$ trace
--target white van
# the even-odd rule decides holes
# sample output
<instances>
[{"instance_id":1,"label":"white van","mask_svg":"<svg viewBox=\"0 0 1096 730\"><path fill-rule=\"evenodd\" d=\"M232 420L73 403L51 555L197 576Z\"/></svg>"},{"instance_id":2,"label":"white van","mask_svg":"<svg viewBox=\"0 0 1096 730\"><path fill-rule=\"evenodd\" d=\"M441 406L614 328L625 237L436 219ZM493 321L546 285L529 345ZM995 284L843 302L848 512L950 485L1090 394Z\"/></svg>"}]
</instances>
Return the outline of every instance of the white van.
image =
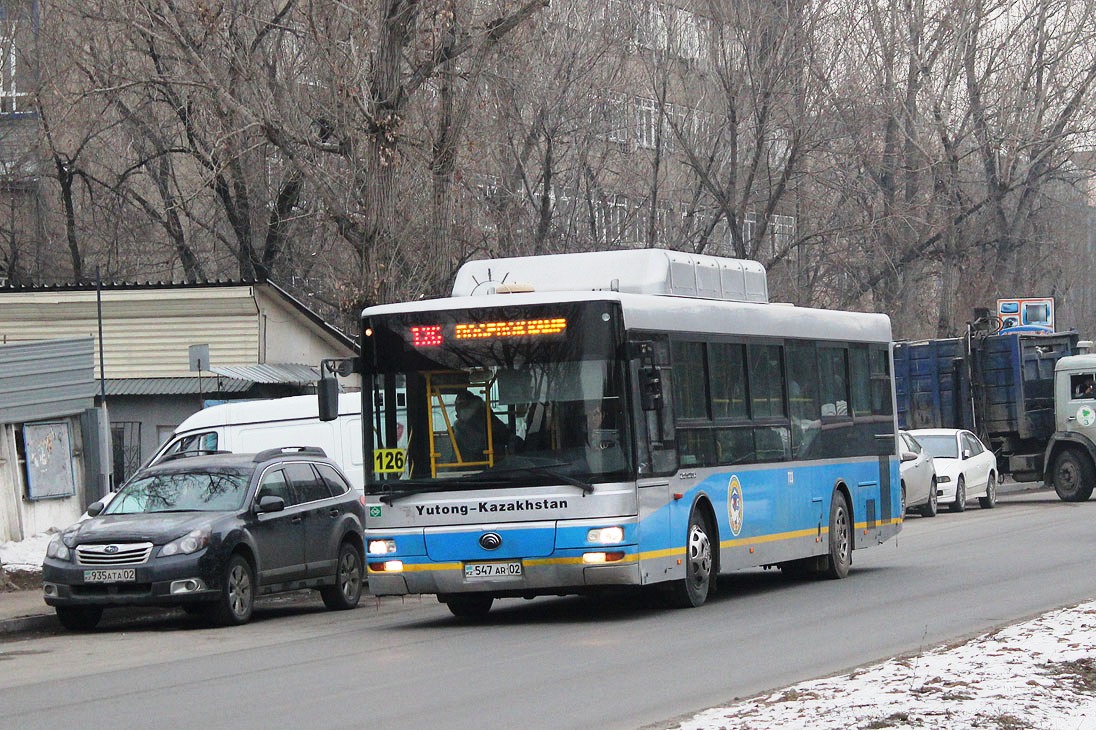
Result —
<instances>
[{"instance_id":1,"label":"white van","mask_svg":"<svg viewBox=\"0 0 1096 730\"><path fill-rule=\"evenodd\" d=\"M320 421L318 417L318 401L315 394L263 400L232 402L210 407L197 412L184 420L148 463L153 464L170 454L185 451L225 451L248 453L286 446L318 446L340 466L355 488L364 489L364 472L362 440L361 393L344 393L339 395L339 417L332 421Z\"/></svg>"}]
</instances>

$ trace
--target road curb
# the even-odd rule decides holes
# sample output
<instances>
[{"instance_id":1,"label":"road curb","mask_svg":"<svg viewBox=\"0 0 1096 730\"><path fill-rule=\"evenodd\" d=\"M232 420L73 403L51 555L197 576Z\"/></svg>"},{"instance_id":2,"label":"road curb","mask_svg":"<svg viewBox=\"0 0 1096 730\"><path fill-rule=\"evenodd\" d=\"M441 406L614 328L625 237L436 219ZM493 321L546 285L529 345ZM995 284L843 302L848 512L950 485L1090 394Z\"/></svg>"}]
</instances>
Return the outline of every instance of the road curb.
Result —
<instances>
[{"instance_id":1,"label":"road curb","mask_svg":"<svg viewBox=\"0 0 1096 730\"><path fill-rule=\"evenodd\" d=\"M14 634L35 632L59 627L59 625L55 615L34 615L0 620L0 636Z\"/></svg>"}]
</instances>

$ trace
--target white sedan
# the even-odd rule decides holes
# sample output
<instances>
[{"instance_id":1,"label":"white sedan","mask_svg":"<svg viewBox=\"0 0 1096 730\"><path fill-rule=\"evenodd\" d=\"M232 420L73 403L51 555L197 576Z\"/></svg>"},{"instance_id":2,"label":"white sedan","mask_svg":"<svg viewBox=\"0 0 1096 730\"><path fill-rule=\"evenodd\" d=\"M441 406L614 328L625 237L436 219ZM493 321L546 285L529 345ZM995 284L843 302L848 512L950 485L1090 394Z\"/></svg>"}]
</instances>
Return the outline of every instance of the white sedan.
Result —
<instances>
[{"instance_id":1,"label":"white sedan","mask_svg":"<svg viewBox=\"0 0 1096 730\"><path fill-rule=\"evenodd\" d=\"M996 503L998 479L996 458L971 431L960 429L919 429L908 431L933 458L939 491L939 501L950 505L951 511L958 512L964 511L968 500L977 498L982 508L993 508Z\"/></svg>"},{"instance_id":2,"label":"white sedan","mask_svg":"<svg viewBox=\"0 0 1096 730\"><path fill-rule=\"evenodd\" d=\"M910 510L915 510L925 517L936 517L938 506L938 490L937 479L933 458L914 437L905 431L899 431L899 440L901 463L900 468L903 514Z\"/></svg>"}]
</instances>

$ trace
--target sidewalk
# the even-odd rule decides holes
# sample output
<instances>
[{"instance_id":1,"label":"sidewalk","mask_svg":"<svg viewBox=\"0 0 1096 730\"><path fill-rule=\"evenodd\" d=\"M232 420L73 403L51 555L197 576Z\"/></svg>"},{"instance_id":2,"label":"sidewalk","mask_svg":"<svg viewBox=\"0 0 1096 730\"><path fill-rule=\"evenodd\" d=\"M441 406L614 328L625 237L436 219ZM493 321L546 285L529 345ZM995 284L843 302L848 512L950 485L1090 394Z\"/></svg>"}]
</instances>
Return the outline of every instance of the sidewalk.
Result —
<instances>
[{"instance_id":1,"label":"sidewalk","mask_svg":"<svg viewBox=\"0 0 1096 730\"><path fill-rule=\"evenodd\" d=\"M53 609L45 604L40 588L0 592L0 642L14 634L59 628L59 624Z\"/></svg>"}]
</instances>

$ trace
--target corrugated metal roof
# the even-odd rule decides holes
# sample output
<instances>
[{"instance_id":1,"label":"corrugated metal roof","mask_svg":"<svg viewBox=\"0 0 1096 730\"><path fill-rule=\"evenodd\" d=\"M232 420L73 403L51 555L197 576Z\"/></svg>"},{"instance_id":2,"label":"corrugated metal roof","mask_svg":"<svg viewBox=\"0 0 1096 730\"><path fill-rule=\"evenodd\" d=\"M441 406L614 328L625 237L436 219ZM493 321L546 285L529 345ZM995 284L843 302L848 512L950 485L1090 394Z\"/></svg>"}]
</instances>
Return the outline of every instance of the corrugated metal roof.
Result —
<instances>
[{"instance_id":1,"label":"corrugated metal roof","mask_svg":"<svg viewBox=\"0 0 1096 730\"><path fill-rule=\"evenodd\" d=\"M132 292L144 290L154 292L161 292L167 290L207 290L219 288L229 289L233 288L250 287L267 288L275 292L305 317L321 328L345 346L357 353L359 345L356 338L350 336L334 325L325 320L302 301L271 280L243 279L237 280L219 279L196 282L160 281L134 282L105 281L97 288L104 292ZM7 292L16 293L42 293L97 292L96 282L14 285L0 279L0 295Z\"/></svg>"},{"instance_id":2,"label":"corrugated metal roof","mask_svg":"<svg viewBox=\"0 0 1096 730\"><path fill-rule=\"evenodd\" d=\"M106 379L105 387L108 396L177 395L228 393L243 393L248 391L255 385L254 381L220 377L205 377L200 380L196 377L144 378Z\"/></svg>"},{"instance_id":3,"label":"corrugated metal roof","mask_svg":"<svg viewBox=\"0 0 1096 730\"><path fill-rule=\"evenodd\" d=\"M213 366L209 370L222 376L266 384L310 384L320 379L319 370L309 365L308 364L265 364L230 366Z\"/></svg>"},{"instance_id":4,"label":"corrugated metal roof","mask_svg":"<svg viewBox=\"0 0 1096 730\"><path fill-rule=\"evenodd\" d=\"M150 290L103 292L102 311L103 353L106 377L111 379L186 377L191 374L188 349L191 344L209 344L211 362L232 363L254 362L260 349L259 310L251 287L234 288ZM45 336L60 337L97 336L99 328L96 291L32 292L16 293L0 290L0 338L10 342L35 341Z\"/></svg>"},{"instance_id":5,"label":"corrugated metal roof","mask_svg":"<svg viewBox=\"0 0 1096 730\"><path fill-rule=\"evenodd\" d=\"M93 406L96 389L93 366L93 342L89 337L0 345L0 417L5 424L78 414Z\"/></svg>"}]
</instances>

